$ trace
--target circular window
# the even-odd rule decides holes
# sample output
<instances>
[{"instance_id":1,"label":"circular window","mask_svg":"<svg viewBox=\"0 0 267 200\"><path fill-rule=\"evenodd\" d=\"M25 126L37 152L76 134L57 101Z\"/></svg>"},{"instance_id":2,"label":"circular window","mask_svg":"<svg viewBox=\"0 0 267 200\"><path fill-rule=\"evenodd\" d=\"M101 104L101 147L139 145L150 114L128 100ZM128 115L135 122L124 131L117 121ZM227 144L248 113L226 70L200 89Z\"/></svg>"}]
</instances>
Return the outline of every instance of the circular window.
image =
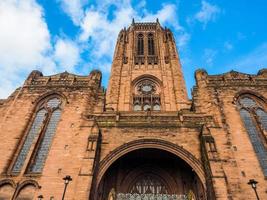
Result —
<instances>
[{"instance_id":1,"label":"circular window","mask_svg":"<svg viewBox=\"0 0 267 200\"><path fill-rule=\"evenodd\" d=\"M147 92L147 93L152 91L152 86L148 84L147 85L143 85L141 88L142 92Z\"/></svg>"},{"instance_id":2,"label":"circular window","mask_svg":"<svg viewBox=\"0 0 267 200\"><path fill-rule=\"evenodd\" d=\"M154 83L152 81L148 80L145 80L143 81L137 85L137 91L141 94L146 95L150 95L156 91L156 87Z\"/></svg>"}]
</instances>

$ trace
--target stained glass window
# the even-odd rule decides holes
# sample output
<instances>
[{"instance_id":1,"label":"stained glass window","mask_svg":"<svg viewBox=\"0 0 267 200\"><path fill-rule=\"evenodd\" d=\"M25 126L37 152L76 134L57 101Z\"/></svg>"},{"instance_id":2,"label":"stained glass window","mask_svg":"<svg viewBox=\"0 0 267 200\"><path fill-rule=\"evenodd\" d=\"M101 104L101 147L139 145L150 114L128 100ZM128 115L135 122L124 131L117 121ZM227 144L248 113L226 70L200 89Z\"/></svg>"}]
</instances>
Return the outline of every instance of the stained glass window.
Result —
<instances>
[{"instance_id":1,"label":"stained glass window","mask_svg":"<svg viewBox=\"0 0 267 200\"><path fill-rule=\"evenodd\" d=\"M153 110L156 111L160 111L160 105L159 104L155 104L153 107Z\"/></svg>"},{"instance_id":2,"label":"stained glass window","mask_svg":"<svg viewBox=\"0 0 267 200\"><path fill-rule=\"evenodd\" d=\"M168 190L166 185L157 177L153 175L147 174L145 174L137 179L128 192L129 193L119 193L115 196L117 196L116 200L187 200L189 199L187 195L181 194L180 195L176 194L170 194Z\"/></svg>"},{"instance_id":3,"label":"stained glass window","mask_svg":"<svg viewBox=\"0 0 267 200\"><path fill-rule=\"evenodd\" d=\"M45 119L47 112L45 109L41 109L43 110L38 111L35 118L30 130L26 138L21 150L13 167L12 172L16 173L20 172L22 167L24 163L33 141L40 132L42 128L43 123Z\"/></svg>"},{"instance_id":4,"label":"stained glass window","mask_svg":"<svg viewBox=\"0 0 267 200\"><path fill-rule=\"evenodd\" d=\"M240 104L244 107L248 107L248 108L252 107L256 107L257 106L256 102L252 99L247 97L243 97L245 98L240 99Z\"/></svg>"},{"instance_id":5,"label":"stained glass window","mask_svg":"<svg viewBox=\"0 0 267 200\"><path fill-rule=\"evenodd\" d=\"M160 180L152 176L148 175L144 175L137 180L132 187L129 192L133 194L133 193L142 194L166 194L168 193L167 188Z\"/></svg>"},{"instance_id":6,"label":"stained glass window","mask_svg":"<svg viewBox=\"0 0 267 200\"><path fill-rule=\"evenodd\" d=\"M58 123L60 119L61 111L58 109L53 112L47 127L43 138L38 149L36 156L33 161L33 164L31 165L29 170L30 172L39 173L42 171L43 165L47 156L51 143L52 140Z\"/></svg>"},{"instance_id":7,"label":"stained glass window","mask_svg":"<svg viewBox=\"0 0 267 200\"><path fill-rule=\"evenodd\" d=\"M262 126L265 130L266 132L267 130L267 113L262 109L258 109L257 108L256 113Z\"/></svg>"},{"instance_id":8,"label":"stained glass window","mask_svg":"<svg viewBox=\"0 0 267 200\"><path fill-rule=\"evenodd\" d=\"M137 104L135 104L134 107L134 111L141 111L142 109L141 105Z\"/></svg>"},{"instance_id":9,"label":"stained glass window","mask_svg":"<svg viewBox=\"0 0 267 200\"><path fill-rule=\"evenodd\" d=\"M262 168L264 175L267 176L267 150L265 146L264 136L262 133L261 127L263 127L266 131L267 121L267 115L265 111L261 108L261 105L251 98L247 97L246 97L239 99L239 102L242 108L240 110L240 114L243 121L246 129L248 133L249 137L254 149L257 156L260 164ZM259 121L260 122L262 126L260 126L255 122Z\"/></svg>"},{"instance_id":10,"label":"stained glass window","mask_svg":"<svg viewBox=\"0 0 267 200\"><path fill-rule=\"evenodd\" d=\"M147 104L145 104L143 110L144 108L144 111L150 110L151 109L151 105Z\"/></svg>"},{"instance_id":11,"label":"stained glass window","mask_svg":"<svg viewBox=\"0 0 267 200\"><path fill-rule=\"evenodd\" d=\"M148 79L144 79L137 84L134 89L133 102L133 110L136 111L149 111L147 110L159 111L161 110L160 95L160 89L154 81Z\"/></svg>"},{"instance_id":12,"label":"stained glass window","mask_svg":"<svg viewBox=\"0 0 267 200\"><path fill-rule=\"evenodd\" d=\"M40 173L41 171L50 147L51 142L55 132L57 124L60 118L61 112L60 108L61 100L55 97L43 102L40 106L38 107L42 109L37 112L29 131L13 167L12 170L13 173L19 173L21 170L30 151L32 145L36 146L38 150L34 149L35 154L30 166L29 171L32 172ZM40 144L34 144L36 140Z\"/></svg>"},{"instance_id":13,"label":"stained glass window","mask_svg":"<svg viewBox=\"0 0 267 200\"><path fill-rule=\"evenodd\" d=\"M47 106L51 108L57 108L60 104L60 102L61 104L60 99L56 98L52 98L54 99L50 99L47 103Z\"/></svg>"}]
</instances>

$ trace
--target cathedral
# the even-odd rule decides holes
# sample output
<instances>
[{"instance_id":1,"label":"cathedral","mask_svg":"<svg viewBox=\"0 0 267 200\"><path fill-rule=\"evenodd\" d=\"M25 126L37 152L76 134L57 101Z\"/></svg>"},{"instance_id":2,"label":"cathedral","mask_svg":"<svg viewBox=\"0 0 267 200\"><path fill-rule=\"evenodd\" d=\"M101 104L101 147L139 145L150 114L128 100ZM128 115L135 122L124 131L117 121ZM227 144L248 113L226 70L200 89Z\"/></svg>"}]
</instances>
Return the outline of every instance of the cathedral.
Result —
<instances>
[{"instance_id":1,"label":"cathedral","mask_svg":"<svg viewBox=\"0 0 267 200\"><path fill-rule=\"evenodd\" d=\"M119 32L114 54L109 82L106 90L101 84L101 72L95 69L88 75L82 76L65 72L46 77L39 70L32 71L22 86L17 89L6 99L0 99L0 200L119 200L244 200L267 199L267 69L262 69L256 74L246 74L233 71L216 75L210 75L204 70L200 69L195 72L196 85L192 89L191 100L188 97L179 56L173 33L170 29L162 27L159 22L137 22L133 20L132 24Z\"/></svg>"}]
</instances>

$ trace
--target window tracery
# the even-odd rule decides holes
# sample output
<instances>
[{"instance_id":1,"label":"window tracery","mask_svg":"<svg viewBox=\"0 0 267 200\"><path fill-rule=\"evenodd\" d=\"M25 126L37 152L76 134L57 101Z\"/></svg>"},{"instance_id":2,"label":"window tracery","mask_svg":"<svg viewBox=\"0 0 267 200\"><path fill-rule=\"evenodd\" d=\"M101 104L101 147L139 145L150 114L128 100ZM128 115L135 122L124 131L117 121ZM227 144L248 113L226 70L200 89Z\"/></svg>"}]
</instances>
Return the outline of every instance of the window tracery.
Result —
<instances>
[{"instance_id":1,"label":"window tracery","mask_svg":"<svg viewBox=\"0 0 267 200\"><path fill-rule=\"evenodd\" d=\"M151 110L156 111L160 111L161 109L160 93L159 88L155 82L149 79L144 79L140 81L135 85L133 97L133 110L136 111L146 111Z\"/></svg>"},{"instance_id":2,"label":"window tracery","mask_svg":"<svg viewBox=\"0 0 267 200\"><path fill-rule=\"evenodd\" d=\"M267 154L266 139L266 135L263 133L266 131L267 123L267 114L262 105L255 99L249 96L246 95L239 98L239 102L240 113L241 117L246 129L253 147L257 156L263 171L264 175L267 176Z\"/></svg>"},{"instance_id":3,"label":"window tracery","mask_svg":"<svg viewBox=\"0 0 267 200\"><path fill-rule=\"evenodd\" d=\"M48 99L42 103L38 106L37 111L28 133L22 146L15 162L12 169L12 173L19 173L24 165L24 164L29 153L32 145L35 145L35 148L31 157L30 164L29 162L28 172L41 173L42 169L48 153L55 131L61 115L61 106L62 102L60 98L56 97L53 97ZM37 141L36 143L33 141Z\"/></svg>"},{"instance_id":4,"label":"window tracery","mask_svg":"<svg viewBox=\"0 0 267 200\"><path fill-rule=\"evenodd\" d=\"M134 193L139 194L168 194L167 188L165 184L163 184L163 182L156 178L156 177L148 175L144 175L140 177L139 178L133 185L129 192L129 193L134 194Z\"/></svg>"},{"instance_id":5,"label":"window tracery","mask_svg":"<svg viewBox=\"0 0 267 200\"><path fill-rule=\"evenodd\" d=\"M156 56L155 43L154 35L153 33L149 33L146 35L145 35L142 33L138 33L135 40L136 46L136 52L134 56L134 61L135 65L143 65L146 63L149 65L157 65L158 63L158 56Z\"/></svg>"}]
</instances>

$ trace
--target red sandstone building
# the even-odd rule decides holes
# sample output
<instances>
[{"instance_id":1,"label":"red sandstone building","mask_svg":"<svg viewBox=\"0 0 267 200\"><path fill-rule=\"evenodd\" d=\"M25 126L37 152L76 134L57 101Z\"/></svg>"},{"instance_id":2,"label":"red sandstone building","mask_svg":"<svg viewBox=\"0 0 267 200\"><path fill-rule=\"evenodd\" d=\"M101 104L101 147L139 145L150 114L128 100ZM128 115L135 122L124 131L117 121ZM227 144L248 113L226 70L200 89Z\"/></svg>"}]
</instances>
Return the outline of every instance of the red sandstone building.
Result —
<instances>
[{"instance_id":1,"label":"red sandstone building","mask_svg":"<svg viewBox=\"0 0 267 200\"><path fill-rule=\"evenodd\" d=\"M256 200L254 190L247 184L250 179L258 180L257 190L260 200L267 199L267 70L263 69L256 75L239 73L234 71L218 75L208 75L206 71L200 70L195 72L196 85L192 91L192 100L188 99L178 53L172 31L161 27L159 23L133 23L129 28L121 30L118 37L107 92L101 85L101 71L93 71L87 76L79 76L65 72L51 76L44 76L38 71L33 71L22 86L6 99L0 100L0 200L16 199L25 200L37 199L41 194L45 200L61 200L64 187L63 177L69 175L73 178L66 190L65 199L89 200L133 200L137 199L158 200L180 200L184 199L211 200Z\"/></svg>"}]
</instances>

